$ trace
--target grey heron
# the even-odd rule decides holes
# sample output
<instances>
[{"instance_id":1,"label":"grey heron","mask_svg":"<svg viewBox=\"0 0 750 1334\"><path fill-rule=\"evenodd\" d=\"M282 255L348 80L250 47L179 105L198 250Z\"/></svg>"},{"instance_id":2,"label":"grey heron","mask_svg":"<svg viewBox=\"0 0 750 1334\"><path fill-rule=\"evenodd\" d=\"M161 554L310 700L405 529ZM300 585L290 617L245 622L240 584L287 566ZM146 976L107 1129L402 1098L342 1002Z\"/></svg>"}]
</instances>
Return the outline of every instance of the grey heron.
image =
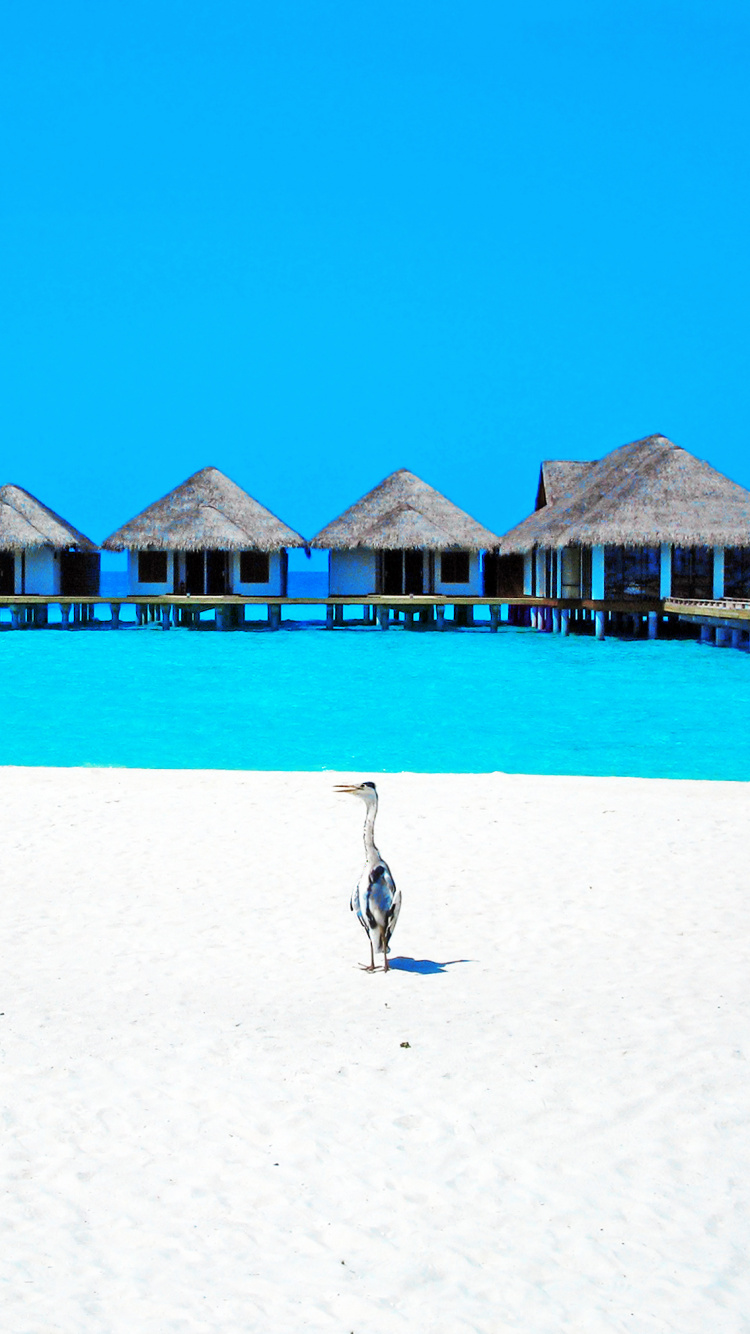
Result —
<instances>
[{"instance_id":1,"label":"grey heron","mask_svg":"<svg viewBox=\"0 0 750 1334\"><path fill-rule=\"evenodd\" d=\"M371 964L361 966L367 971L375 971L375 953L382 953L384 957L384 972L389 971L388 958L389 943L401 908L401 893L396 887L388 865L381 856L374 842L374 824L378 806L378 797L375 784L369 781L359 784L343 784L336 787L336 792L357 796L365 802L364 842L366 855L365 866L351 898L350 907L356 914L369 939L371 954Z\"/></svg>"}]
</instances>

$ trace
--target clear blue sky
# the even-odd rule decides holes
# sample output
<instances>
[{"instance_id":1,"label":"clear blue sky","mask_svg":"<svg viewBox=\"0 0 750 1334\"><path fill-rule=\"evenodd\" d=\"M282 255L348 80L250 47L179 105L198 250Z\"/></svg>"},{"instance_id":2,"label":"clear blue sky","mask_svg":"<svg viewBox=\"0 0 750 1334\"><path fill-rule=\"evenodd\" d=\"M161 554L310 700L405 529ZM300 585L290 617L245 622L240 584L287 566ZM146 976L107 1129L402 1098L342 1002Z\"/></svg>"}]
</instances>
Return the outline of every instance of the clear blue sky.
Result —
<instances>
[{"instance_id":1,"label":"clear blue sky","mask_svg":"<svg viewBox=\"0 0 750 1334\"><path fill-rule=\"evenodd\" d=\"M624 442L658 430L749 486L748 424L750 8L723 0L482 3L477 0L69 0L5 5L0 22L0 140L2 456L0 480L21 483L97 540L200 467L214 463L307 536L396 467L409 467L500 533L531 509L541 457L595 458Z\"/></svg>"}]
</instances>

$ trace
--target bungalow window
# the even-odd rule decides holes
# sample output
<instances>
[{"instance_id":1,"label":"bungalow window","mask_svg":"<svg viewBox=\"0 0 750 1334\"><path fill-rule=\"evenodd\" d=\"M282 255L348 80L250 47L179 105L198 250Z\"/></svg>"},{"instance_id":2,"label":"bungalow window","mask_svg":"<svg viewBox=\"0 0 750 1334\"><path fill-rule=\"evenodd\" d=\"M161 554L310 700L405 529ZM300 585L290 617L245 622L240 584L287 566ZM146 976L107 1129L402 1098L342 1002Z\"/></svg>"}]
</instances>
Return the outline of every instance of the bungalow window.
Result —
<instances>
[{"instance_id":1,"label":"bungalow window","mask_svg":"<svg viewBox=\"0 0 750 1334\"><path fill-rule=\"evenodd\" d=\"M257 551L242 551L240 555L240 582L247 584L260 584L269 582L270 574L270 566L269 553Z\"/></svg>"},{"instance_id":2,"label":"bungalow window","mask_svg":"<svg viewBox=\"0 0 750 1334\"><path fill-rule=\"evenodd\" d=\"M725 553L724 594L728 598L747 599L750 595L750 548L726 547Z\"/></svg>"},{"instance_id":3,"label":"bungalow window","mask_svg":"<svg viewBox=\"0 0 750 1334\"><path fill-rule=\"evenodd\" d=\"M658 548L649 546L630 547L612 546L607 545L605 549L605 596L609 598L658 598L660 587L660 552Z\"/></svg>"},{"instance_id":4,"label":"bungalow window","mask_svg":"<svg viewBox=\"0 0 750 1334\"><path fill-rule=\"evenodd\" d=\"M469 553L462 551L446 552L441 555L441 582L448 584L468 584L470 580L470 568Z\"/></svg>"},{"instance_id":5,"label":"bungalow window","mask_svg":"<svg viewBox=\"0 0 750 1334\"><path fill-rule=\"evenodd\" d=\"M713 549L704 546L698 547L682 547L674 546L672 556L672 585L671 590L674 597L705 599L711 599L713 595Z\"/></svg>"},{"instance_id":6,"label":"bungalow window","mask_svg":"<svg viewBox=\"0 0 750 1334\"><path fill-rule=\"evenodd\" d=\"M138 582L143 583L163 584L167 582L167 553L163 551L140 551L138 555Z\"/></svg>"}]
</instances>

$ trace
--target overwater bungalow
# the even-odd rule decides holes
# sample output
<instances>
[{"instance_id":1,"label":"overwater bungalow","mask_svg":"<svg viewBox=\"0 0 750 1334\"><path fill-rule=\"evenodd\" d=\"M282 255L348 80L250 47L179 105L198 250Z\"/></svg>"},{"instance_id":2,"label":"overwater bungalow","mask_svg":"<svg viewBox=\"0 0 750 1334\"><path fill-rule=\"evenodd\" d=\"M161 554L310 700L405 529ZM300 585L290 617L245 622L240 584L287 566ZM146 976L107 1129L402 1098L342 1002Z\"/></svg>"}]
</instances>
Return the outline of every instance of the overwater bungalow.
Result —
<instances>
[{"instance_id":1,"label":"overwater bungalow","mask_svg":"<svg viewBox=\"0 0 750 1334\"><path fill-rule=\"evenodd\" d=\"M99 592L99 552L96 544L24 489L16 485L8 484L0 487L0 595L67 596L96 596Z\"/></svg>"},{"instance_id":2,"label":"overwater bungalow","mask_svg":"<svg viewBox=\"0 0 750 1334\"><path fill-rule=\"evenodd\" d=\"M305 540L215 467L203 468L109 536L102 546L109 551L128 551L128 588L131 595L155 596L176 594L219 596L235 594L244 596L285 597L287 588L287 549L305 547Z\"/></svg>"},{"instance_id":3,"label":"overwater bungalow","mask_svg":"<svg viewBox=\"0 0 750 1334\"><path fill-rule=\"evenodd\" d=\"M499 538L413 473L400 468L326 526L312 540L311 547L329 550L329 596L408 595L483 596L484 588L482 553L496 546Z\"/></svg>"},{"instance_id":4,"label":"overwater bungalow","mask_svg":"<svg viewBox=\"0 0 750 1334\"><path fill-rule=\"evenodd\" d=\"M597 462L547 461L541 465L535 512L503 536L498 547L499 562L515 559L514 588L503 591L534 596L621 602L674 598L750 598L750 492L663 436L656 435L619 447Z\"/></svg>"}]
</instances>

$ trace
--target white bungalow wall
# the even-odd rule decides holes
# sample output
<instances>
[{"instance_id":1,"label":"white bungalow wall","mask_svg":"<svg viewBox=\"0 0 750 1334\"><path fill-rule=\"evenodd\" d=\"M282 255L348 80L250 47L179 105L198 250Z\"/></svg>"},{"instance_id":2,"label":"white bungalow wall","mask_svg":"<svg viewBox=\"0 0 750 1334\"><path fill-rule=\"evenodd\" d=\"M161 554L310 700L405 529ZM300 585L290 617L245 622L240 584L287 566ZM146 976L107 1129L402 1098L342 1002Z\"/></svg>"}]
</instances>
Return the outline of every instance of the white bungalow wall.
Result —
<instances>
[{"instance_id":1,"label":"white bungalow wall","mask_svg":"<svg viewBox=\"0 0 750 1334\"><path fill-rule=\"evenodd\" d=\"M530 551L524 553L523 559L524 565L524 570L523 593L529 597L532 593L533 565L534 553Z\"/></svg>"},{"instance_id":2,"label":"white bungalow wall","mask_svg":"<svg viewBox=\"0 0 750 1334\"><path fill-rule=\"evenodd\" d=\"M369 549L357 549L348 551L332 550L329 554L329 596L351 596L375 594L377 589L377 552ZM423 552L423 586L425 595L432 593L442 596L481 596L483 591L481 557L479 552L469 552L469 580L465 583L448 583L441 579L441 552L434 552L434 585L430 589L430 552Z\"/></svg>"},{"instance_id":3,"label":"white bungalow wall","mask_svg":"<svg viewBox=\"0 0 750 1334\"><path fill-rule=\"evenodd\" d=\"M281 551L269 553L269 580L264 583L241 583L240 578L240 551L229 552L229 592L242 596L263 596L276 597L283 596L283 572ZM128 587L130 595L157 596L170 595L174 593L174 553L168 551L167 580L163 583L141 583L138 579L138 551L128 551ZM179 552L177 556L177 585L185 579L185 553Z\"/></svg>"},{"instance_id":4,"label":"white bungalow wall","mask_svg":"<svg viewBox=\"0 0 750 1334\"><path fill-rule=\"evenodd\" d=\"M660 547L660 598L664 599L669 597L671 593L672 567L672 546L668 543L662 543Z\"/></svg>"},{"instance_id":5,"label":"white bungalow wall","mask_svg":"<svg viewBox=\"0 0 750 1334\"><path fill-rule=\"evenodd\" d=\"M34 548L15 552L15 592L33 595L52 595L60 593L60 560L59 553L49 548Z\"/></svg>"},{"instance_id":6,"label":"white bungalow wall","mask_svg":"<svg viewBox=\"0 0 750 1334\"><path fill-rule=\"evenodd\" d=\"M230 559L230 587L233 593L243 596L284 596L282 561L282 554L278 552L269 552L269 580L264 583L241 583L240 578L240 552L232 552Z\"/></svg>"},{"instance_id":7,"label":"white bungalow wall","mask_svg":"<svg viewBox=\"0 0 750 1334\"><path fill-rule=\"evenodd\" d=\"M434 592L442 596L483 596L482 571L480 553L476 552L469 553L469 583L446 583L440 578L441 570L441 553L437 552L434 559L435 577ZM425 572L425 587L427 587L427 572Z\"/></svg>"},{"instance_id":8,"label":"white bungalow wall","mask_svg":"<svg viewBox=\"0 0 750 1334\"><path fill-rule=\"evenodd\" d=\"M162 583L141 583L138 578L138 551L128 551L128 591L130 595L159 596L167 595L173 593L173 569L172 552L168 553L167 570L167 580Z\"/></svg>"},{"instance_id":9,"label":"white bungalow wall","mask_svg":"<svg viewBox=\"0 0 750 1334\"><path fill-rule=\"evenodd\" d=\"M377 573L376 551L367 549L355 549L342 551L331 550L329 554L329 596L337 596L367 595L376 593Z\"/></svg>"},{"instance_id":10,"label":"white bungalow wall","mask_svg":"<svg viewBox=\"0 0 750 1334\"><path fill-rule=\"evenodd\" d=\"M715 547L713 553L713 598L718 599L723 598L724 594L725 566L725 551L723 547Z\"/></svg>"},{"instance_id":11,"label":"white bungalow wall","mask_svg":"<svg viewBox=\"0 0 750 1334\"><path fill-rule=\"evenodd\" d=\"M604 590L604 574L605 570L604 551L604 546L594 546L592 549L592 600L603 600L605 595Z\"/></svg>"}]
</instances>

